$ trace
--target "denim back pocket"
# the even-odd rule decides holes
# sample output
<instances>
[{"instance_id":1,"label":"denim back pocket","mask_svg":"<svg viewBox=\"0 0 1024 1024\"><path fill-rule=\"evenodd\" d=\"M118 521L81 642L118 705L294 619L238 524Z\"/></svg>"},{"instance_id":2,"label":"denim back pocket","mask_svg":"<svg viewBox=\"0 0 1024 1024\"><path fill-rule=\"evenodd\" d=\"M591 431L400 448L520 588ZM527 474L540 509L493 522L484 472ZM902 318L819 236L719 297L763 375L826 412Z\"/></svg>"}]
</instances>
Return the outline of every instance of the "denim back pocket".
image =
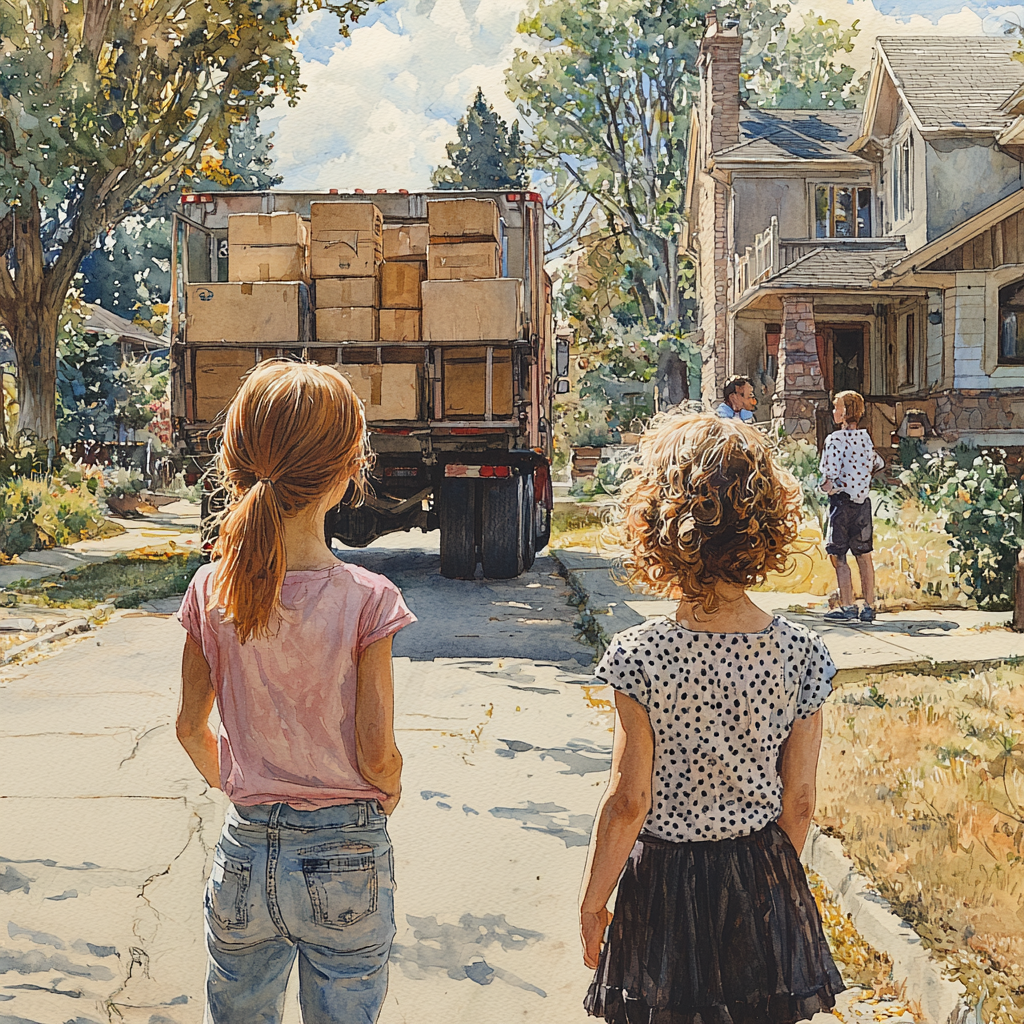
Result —
<instances>
[{"instance_id":1,"label":"denim back pocket","mask_svg":"<svg viewBox=\"0 0 1024 1024\"><path fill-rule=\"evenodd\" d=\"M214 862L207 891L207 907L215 920L223 929L232 930L244 928L248 922L248 904L247 900L252 866L246 861L227 856L218 848L215 852Z\"/></svg>"},{"instance_id":2,"label":"denim back pocket","mask_svg":"<svg viewBox=\"0 0 1024 1024\"><path fill-rule=\"evenodd\" d=\"M302 867L312 907L314 922L328 928L345 928L374 913L377 908L378 881L373 847L362 844L339 844L321 855L302 857Z\"/></svg>"}]
</instances>

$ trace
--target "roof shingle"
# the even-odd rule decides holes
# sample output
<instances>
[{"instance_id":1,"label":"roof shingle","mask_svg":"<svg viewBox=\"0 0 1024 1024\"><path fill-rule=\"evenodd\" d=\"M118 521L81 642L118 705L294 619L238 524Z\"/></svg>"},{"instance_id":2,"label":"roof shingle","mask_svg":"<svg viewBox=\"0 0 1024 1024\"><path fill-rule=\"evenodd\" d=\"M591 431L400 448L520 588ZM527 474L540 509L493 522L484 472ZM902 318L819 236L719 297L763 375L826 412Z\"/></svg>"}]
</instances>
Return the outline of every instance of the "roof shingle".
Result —
<instances>
[{"instance_id":1,"label":"roof shingle","mask_svg":"<svg viewBox=\"0 0 1024 1024\"><path fill-rule=\"evenodd\" d=\"M1000 130L1013 118L999 108L1017 88L1024 84L1024 64L1012 58L1018 44L1017 38L1005 37L880 37L877 41L915 114L925 129Z\"/></svg>"}]
</instances>

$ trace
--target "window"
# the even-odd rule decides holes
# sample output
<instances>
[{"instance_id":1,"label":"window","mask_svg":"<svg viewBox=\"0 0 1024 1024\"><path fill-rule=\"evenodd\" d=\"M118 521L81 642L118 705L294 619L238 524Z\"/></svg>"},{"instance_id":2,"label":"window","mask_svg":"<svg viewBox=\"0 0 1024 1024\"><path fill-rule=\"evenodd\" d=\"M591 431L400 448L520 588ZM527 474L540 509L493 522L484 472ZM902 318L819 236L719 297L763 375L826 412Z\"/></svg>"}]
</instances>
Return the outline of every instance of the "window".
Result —
<instances>
[{"instance_id":1,"label":"window","mask_svg":"<svg viewBox=\"0 0 1024 1024\"><path fill-rule=\"evenodd\" d=\"M912 134L908 133L906 137L893 148L891 162L891 183L893 224L899 223L908 217L912 209L911 172Z\"/></svg>"},{"instance_id":2,"label":"window","mask_svg":"<svg viewBox=\"0 0 1024 1024\"><path fill-rule=\"evenodd\" d=\"M1024 364L1024 281L1017 281L1001 289L999 293L999 364Z\"/></svg>"},{"instance_id":3,"label":"window","mask_svg":"<svg viewBox=\"0 0 1024 1024\"><path fill-rule=\"evenodd\" d=\"M872 237L872 192L870 188L844 185L816 185L815 190L815 230L817 238L839 238Z\"/></svg>"},{"instance_id":4,"label":"window","mask_svg":"<svg viewBox=\"0 0 1024 1024\"><path fill-rule=\"evenodd\" d=\"M912 313L906 316L904 323L902 362L902 383L906 385L914 384L915 377L916 355L916 315Z\"/></svg>"}]
</instances>

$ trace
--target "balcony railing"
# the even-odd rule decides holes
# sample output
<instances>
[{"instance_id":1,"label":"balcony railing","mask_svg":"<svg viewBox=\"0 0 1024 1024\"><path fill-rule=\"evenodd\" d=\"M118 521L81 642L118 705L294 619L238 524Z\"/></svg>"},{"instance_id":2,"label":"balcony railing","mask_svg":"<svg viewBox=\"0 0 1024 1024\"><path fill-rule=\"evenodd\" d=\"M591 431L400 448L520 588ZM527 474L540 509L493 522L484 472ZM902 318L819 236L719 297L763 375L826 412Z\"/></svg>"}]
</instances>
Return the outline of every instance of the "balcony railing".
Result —
<instances>
[{"instance_id":1,"label":"balcony railing","mask_svg":"<svg viewBox=\"0 0 1024 1024\"><path fill-rule=\"evenodd\" d=\"M842 238L781 239L777 217L772 217L769 227L763 232L757 235L753 246L748 246L742 255L737 253L734 258L734 280L733 301L740 299L763 282L779 273L811 252L823 249L864 251L874 249L886 249L902 243L903 237Z\"/></svg>"},{"instance_id":2,"label":"balcony railing","mask_svg":"<svg viewBox=\"0 0 1024 1024\"><path fill-rule=\"evenodd\" d=\"M738 298L781 269L780 256L780 247L781 241L777 216L773 216L767 230L757 235L753 246L747 246L742 257L738 252L735 256L735 271L734 294Z\"/></svg>"}]
</instances>

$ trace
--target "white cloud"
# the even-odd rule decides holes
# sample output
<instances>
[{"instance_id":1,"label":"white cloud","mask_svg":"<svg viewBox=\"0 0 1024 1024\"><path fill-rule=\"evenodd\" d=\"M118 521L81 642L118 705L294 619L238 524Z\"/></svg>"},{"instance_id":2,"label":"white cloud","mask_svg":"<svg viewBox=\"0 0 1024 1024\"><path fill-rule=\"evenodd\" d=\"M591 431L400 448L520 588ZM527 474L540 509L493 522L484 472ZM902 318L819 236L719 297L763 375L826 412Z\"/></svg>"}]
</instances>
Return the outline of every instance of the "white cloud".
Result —
<instances>
[{"instance_id":1,"label":"white cloud","mask_svg":"<svg viewBox=\"0 0 1024 1024\"><path fill-rule=\"evenodd\" d=\"M322 13L303 17L297 31L305 92L294 109L281 102L263 118L264 128L275 132L274 155L286 189L428 188L431 169L447 160L445 144L455 138L454 125L473 98L478 85L503 117L510 121L519 115L504 93L504 73L516 48L527 42L514 31L526 0L385 0L355 26L348 41L340 38L333 18ZM1024 21L1024 5L996 7L986 3L937 5L936 0L796 0L791 19L798 24L804 11L838 19L844 26L859 18L861 31L853 53L843 58L861 71L868 67L874 38L879 35L937 34L964 35L999 32L1007 14Z\"/></svg>"}]
</instances>

